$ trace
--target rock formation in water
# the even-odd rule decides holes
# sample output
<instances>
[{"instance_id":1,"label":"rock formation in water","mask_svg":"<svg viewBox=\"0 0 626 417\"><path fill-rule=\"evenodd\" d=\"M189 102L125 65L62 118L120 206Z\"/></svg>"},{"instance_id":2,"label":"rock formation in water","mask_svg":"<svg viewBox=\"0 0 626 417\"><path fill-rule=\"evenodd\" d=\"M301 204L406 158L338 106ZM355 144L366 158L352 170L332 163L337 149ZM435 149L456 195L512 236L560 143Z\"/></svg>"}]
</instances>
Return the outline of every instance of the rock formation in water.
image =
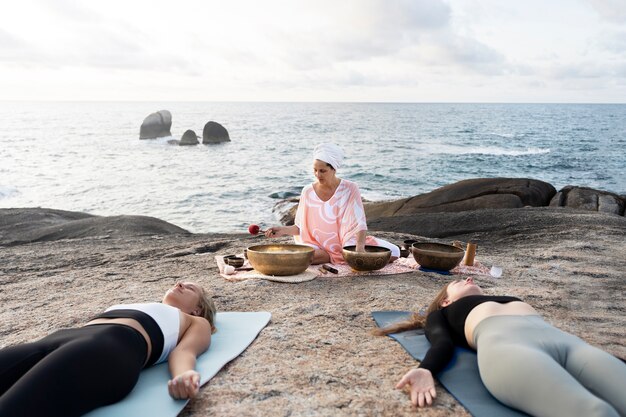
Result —
<instances>
[{"instance_id":1,"label":"rock formation in water","mask_svg":"<svg viewBox=\"0 0 626 417\"><path fill-rule=\"evenodd\" d=\"M162 110L148 115L144 120L140 128L140 139L153 139L163 137L171 136L172 116L168 110Z\"/></svg>"},{"instance_id":2,"label":"rock formation in water","mask_svg":"<svg viewBox=\"0 0 626 417\"><path fill-rule=\"evenodd\" d=\"M169 140L168 143L173 145L186 146L192 146L197 145L199 144L198 137L194 131L189 129L190 130L185 131L180 140Z\"/></svg>"},{"instance_id":3,"label":"rock formation in water","mask_svg":"<svg viewBox=\"0 0 626 417\"><path fill-rule=\"evenodd\" d=\"M204 126L203 133L203 144L212 144L231 141L227 130L220 124L216 122L210 121Z\"/></svg>"}]
</instances>

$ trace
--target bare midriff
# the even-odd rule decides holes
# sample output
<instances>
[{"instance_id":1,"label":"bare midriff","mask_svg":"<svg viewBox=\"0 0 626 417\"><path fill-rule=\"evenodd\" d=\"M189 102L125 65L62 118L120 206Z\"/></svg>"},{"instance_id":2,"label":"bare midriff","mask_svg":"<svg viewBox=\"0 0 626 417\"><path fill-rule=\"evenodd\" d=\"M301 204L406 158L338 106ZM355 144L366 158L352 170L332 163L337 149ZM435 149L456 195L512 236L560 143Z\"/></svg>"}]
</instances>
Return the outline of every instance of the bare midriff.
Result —
<instances>
[{"instance_id":1,"label":"bare midriff","mask_svg":"<svg viewBox=\"0 0 626 417\"><path fill-rule=\"evenodd\" d=\"M132 328L138 331L143 336L146 341L147 345L147 352L146 359L143 365L145 365L150 357L152 348L150 339L147 333L141 324L137 320L129 318L98 318L88 322L86 325L103 324L118 324L127 326Z\"/></svg>"},{"instance_id":2,"label":"bare midriff","mask_svg":"<svg viewBox=\"0 0 626 417\"><path fill-rule=\"evenodd\" d=\"M490 301L480 304L471 310L466 319L464 327L465 337L470 347L475 348L473 341L473 334L474 330L479 323L485 319L493 316L514 315L540 315L533 307L526 303L519 301L515 301L507 303L501 303Z\"/></svg>"}]
</instances>

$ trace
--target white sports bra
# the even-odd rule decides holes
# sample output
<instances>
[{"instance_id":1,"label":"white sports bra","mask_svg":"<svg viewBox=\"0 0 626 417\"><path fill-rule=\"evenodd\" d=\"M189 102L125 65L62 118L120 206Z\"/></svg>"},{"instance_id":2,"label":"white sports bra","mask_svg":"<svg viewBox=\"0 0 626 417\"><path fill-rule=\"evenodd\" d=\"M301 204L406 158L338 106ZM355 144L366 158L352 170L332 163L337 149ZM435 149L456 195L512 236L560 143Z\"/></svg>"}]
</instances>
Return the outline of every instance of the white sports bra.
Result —
<instances>
[{"instance_id":1,"label":"white sports bra","mask_svg":"<svg viewBox=\"0 0 626 417\"><path fill-rule=\"evenodd\" d=\"M114 305L108 308L106 312L114 310L136 310L144 313L150 316L158 325L163 335L163 348L161 354L155 363L160 363L166 361L170 353L176 346L178 341L180 329L180 309L161 303L137 303L135 304L124 304Z\"/></svg>"}]
</instances>

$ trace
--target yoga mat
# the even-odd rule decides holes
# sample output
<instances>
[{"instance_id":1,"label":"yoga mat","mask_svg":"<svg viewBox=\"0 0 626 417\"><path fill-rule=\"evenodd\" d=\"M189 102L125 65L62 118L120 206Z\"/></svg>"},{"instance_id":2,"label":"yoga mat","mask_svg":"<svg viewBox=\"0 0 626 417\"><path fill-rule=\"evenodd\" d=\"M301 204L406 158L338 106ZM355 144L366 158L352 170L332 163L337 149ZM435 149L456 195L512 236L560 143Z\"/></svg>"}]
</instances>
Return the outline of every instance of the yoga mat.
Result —
<instances>
[{"instance_id":1,"label":"yoga mat","mask_svg":"<svg viewBox=\"0 0 626 417\"><path fill-rule=\"evenodd\" d=\"M205 384L226 364L241 354L253 341L270 320L271 316L270 312L218 312L216 316L216 326L218 330L212 337L211 345L207 351L198 357L196 368L201 375L201 385ZM167 383L170 377L167 363L162 363L142 371L138 383L130 394L120 402L104 407L99 408L85 415L89 417L175 417L181 412L189 400L173 400L168 393Z\"/></svg>"},{"instance_id":2,"label":"yoga mat","mask_svg":"<svg viewBox=\"0 0 626 417\"><path fill-rule=\"evenodd\" d=\"M511 408L501 403L489 393L480 378L475 351L459 347L456 347L454 355L447 367L439 373L436 377L443 386L475 417L529 417L525 413ZM416 360L421 361L430 347L430 345L422 329L388 335L401 344L404 349ZM404 311L376 311L371 314L379 327L385 327L393 323L410 317L411 313Z\"/></svg>"}]
</instances>

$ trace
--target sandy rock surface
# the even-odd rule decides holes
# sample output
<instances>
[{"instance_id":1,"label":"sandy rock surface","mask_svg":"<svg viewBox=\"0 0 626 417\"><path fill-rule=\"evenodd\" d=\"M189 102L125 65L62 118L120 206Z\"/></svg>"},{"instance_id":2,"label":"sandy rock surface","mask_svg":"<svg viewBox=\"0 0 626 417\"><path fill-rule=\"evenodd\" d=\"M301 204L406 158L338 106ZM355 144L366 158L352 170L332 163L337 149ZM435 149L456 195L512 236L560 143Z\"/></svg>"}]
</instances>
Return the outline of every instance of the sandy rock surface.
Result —
<instances>
[{"instance_id":1,"label":"sandy rock surface","mask_svg":"<svg viewBox=\"0 0 626 417\"><path fill-rule=\"evenodd\" d=\"M213 256L240 252L246 247L265 239L242 235L175 235L99 236L0 247L0 347L32 340L63 327L80 325L113 303L159 301L166 289L179 280L193 280L211 289L220 311L269 311L273 315L270 323L246 351L217 374L184 410L182 416L368 416L372 415L415 416L405 392L394 390L395 382L416 362L392 339L368 335L374 324L369 313L374 310L410 310L425 306L450 277L418 272L401 275L334 279L329 275L301 284L283 284L257 280L229 283L219 276ZM591 217L572 216L568 223L566 211L558 229L533 228L531 223L511 234L506 229L481 231L477 259L484 264L502 266L505 274L499 279L481 276L476 279L490 294L516 295L533 305L550 322L617 356L626 357L626 219L597 213ZM436 405L418 414L425 416L469 416L462 406L439 385ZM397 232L375 232L379 236L400 244L405 239L423 237ZM473 235L465 229L462 235L465 241ZM515 212L507 220L514 225Z\"/></svg>"}]
</instances>

